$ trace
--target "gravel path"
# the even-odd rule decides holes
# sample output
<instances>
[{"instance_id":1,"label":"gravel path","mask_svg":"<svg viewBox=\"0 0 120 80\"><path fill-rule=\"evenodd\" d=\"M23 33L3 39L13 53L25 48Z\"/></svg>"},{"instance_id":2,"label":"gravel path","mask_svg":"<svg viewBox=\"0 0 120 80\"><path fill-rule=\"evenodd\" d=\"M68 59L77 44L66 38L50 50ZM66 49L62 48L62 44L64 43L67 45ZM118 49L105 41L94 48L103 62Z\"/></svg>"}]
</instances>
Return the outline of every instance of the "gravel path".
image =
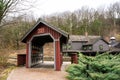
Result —
<instances>
[{"instance_id":1,"label":"gravel path","mask_svg":"<svg viewBox=\"0 0 120 80\"><path fill-rule=\"evenodd\" d=\"M54 71L54 69L50 67L51 68L47 68L41 67L39 69L37 65L37 68L31 68L27 69L29 68L21 67L17 68L12 71L7 79L8 80L68 80L65 78L67 74L65 71L65 67L70 64L69 62L65 62L64 64L63 62L62 70L60 71Z\"/></svg>"}]
</instances>

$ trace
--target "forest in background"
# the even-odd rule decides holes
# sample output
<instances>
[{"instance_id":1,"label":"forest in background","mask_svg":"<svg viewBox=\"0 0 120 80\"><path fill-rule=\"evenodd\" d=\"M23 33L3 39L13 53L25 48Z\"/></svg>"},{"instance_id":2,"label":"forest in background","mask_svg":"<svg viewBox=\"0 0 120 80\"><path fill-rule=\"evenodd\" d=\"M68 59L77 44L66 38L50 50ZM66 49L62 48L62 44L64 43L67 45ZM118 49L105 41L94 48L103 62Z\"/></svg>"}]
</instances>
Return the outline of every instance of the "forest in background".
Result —
<instances>
[{"instance_id":1,"label":"forest in background","mask_svg":"<svg viewBox=\"0 0 120 80\"><path fill-rule=\"evenodd\" d=\"M82 7L82 8L73 12L65 11L67 12L60 13L56 13L49 16L43 16L43 20L44 19L48 22L66 31L71 34L84 35L85 32L88 32L90 36L91 35L110 36L115 36L116 33L120 31L120 2L118 2L113 4L112 4L108 7L107 8L101 7L97 9L90 8L86 6L87 7Z\"/></svg>"},{"instance_id":2,"label":"forest in background","mask_svg":"<svg viewBox=\"0 0 120 80\"><path fill-rule=\"evenodd\" d=\"M34 14L29 15L23 11L28 10L32 8L34 4L32 4L38 0L0 0L0 80L6 80L9 73L15 66L16 62L13 62L11 65L11 61L8 59L15 57L12 55L13 56L9 55L12 54L17 53L18 49L22 49L25 48L25 44L21 43L21 39L24 34L32 27L34 26L34 25L37 21L33 15ZM87 32L90 35L109 36L108 37L114 36L118 38L120 41L120 2L117 2L110 5L108 6L110 7L104 7L104 6L97 9L93 9L88 7L83 7L79 9L72 12L68 11L61 13L53 13L55 14L41 16L40 18L46 21L52 25L57 27L67 32L71 35L83 35ZM22 7L20 6L27 6L27 8L21 9ZM23 52L24 51L20 52L23 53ZM106 66L105 70L107 68ZM24 5L27 4L29 5ZM16 15L17 13L17 17ZM102 57L101 59L103 59ZM115 62L114 60L113 62ZM118 69L117 71L119 71ZM33 2L30 2L31 1ZM15 55L16 57L16 54ZM109 66L108 67L109 69ZM74 70L73 71L74 73Z\"/></svg>"},{"instance_id":3,"label":"forest in background","mask_svg":"<svg viewBox=\"0 0 120 80\"><path fill-rule=\"evenodd\" d=\"M117 2L108 6L110 7L106 7L108 8L101 7L97 9L95 9L87 7L83 7L80 9L76 10L73 12L68 11L61 13L53 13L55 14L41 16L40 18L46 21L52 25L57 27L67 32L71 35L84 35L86 31L89 35L90 35L108 36L109 37L114 36L118 38L119 40L120 36L120 2ZM20 40L21 40L22 36L35 24L37 20L32 16L34 15L27 15L23 14L16 17L7 17L7 19L5 14L4 16L6 17L2 18L2 11L4 10L2 10L4 6L3 6L0 4L0 24L0 48L2 49L6 48L15 49L20 49L25 47L24 44L22 44ZM9 13L9 10L6 12ZM16 1L18 0L14 0Z\"/></svg>"}]
</instances>

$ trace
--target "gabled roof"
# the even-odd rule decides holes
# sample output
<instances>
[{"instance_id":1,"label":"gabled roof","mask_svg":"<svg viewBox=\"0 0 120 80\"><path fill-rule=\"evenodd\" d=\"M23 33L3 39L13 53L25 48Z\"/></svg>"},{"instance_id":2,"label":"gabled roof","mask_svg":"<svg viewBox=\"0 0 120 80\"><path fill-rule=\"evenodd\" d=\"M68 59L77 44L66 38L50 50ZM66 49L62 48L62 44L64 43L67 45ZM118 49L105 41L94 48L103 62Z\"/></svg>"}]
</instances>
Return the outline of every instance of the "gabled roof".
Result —
<instances>
[{"instance_id":1,"label":"gabled roof","mask_svg":"<svg viewBox=\"0 0 120 80\"><path fill-rule=\"evenodd\" d=\"M120 48L120 42L115 42L115 43L110 46L117 48Z\"/></svg>"},{"instance_id":2,"label":"gabled roof","mask_svg":"<svg viewBox=\"0 0 120 80\"><path fill-rule=\"evenodd\" d=\"M111 46L111 51L114 52L120 52L120 42L117 42L112 45Z\"/></svg>"},{"instance_id":3,"label":"gabled roof","mask_svg":"<svg viewBox=\"0 0 120 80\"><path fill-rule=\"evenodd\" d=\"M119 42L115 40L116 41L110 41L109 44L113 47L114 47L119 44Z\"/></svg>"},{"instance_id":4,"label":"gabled roof","mask_svg":"<svg viewBox=\"0 0 120 80\"><path fill-rule=\"evenodd\" d=\"M98 37L89 39L89 41L85 44L83 45L91 45L95 44L98 40L103 40L106 44L110 44L108 42L101 37L96 38Z\"/></svg>"},{"instance_id":5,"label":"gabled roof","mask_svg":"<svg viewBox=\"0 0 120 80\"><path fill-rule=\"evenodd\" d=\"M25 42L26 37L39 25L41 23L47 26L52 29L61 34L65 37L68 38L69 34L66 32L60 29L49 24L45 21L41 19L39 19L33 27L22 37L21 41L24 42Z\"/></svg>"},{"instance_id":6,"label":"gabled roof","mask_svg":"<svg viewBox=\"0 0 120 80\"><path fill-rule=\"evenodd\" d=\"M103 40L106 44L110 44L101 37L99 38L97 38L93 40L94 39L90 40L91 45L92 44L94 44L99 40Z\"/></svg>"},{"instance_id":7,"label":"gabled roof","mask_svg":"<svg viewBox=\"0 0 120 80\"><path fill-rule=\"evenodd\" d=\"M100 36L95 36L91 35L87 36L81 35L70 35L69 37L71 38L68 40L73 41L88 41L92 39L100 38Z\"/></svg>"},{"instance_id":8,"label":"gabled roof","mask_svg":"<svg viewBox=\"0 0 120 80\"><path fill-rule=\"evenodd\" d=\"M69 41L88 41L85 36L81 35L70 35L69 37Z\"/></svg>"}]
</instances>

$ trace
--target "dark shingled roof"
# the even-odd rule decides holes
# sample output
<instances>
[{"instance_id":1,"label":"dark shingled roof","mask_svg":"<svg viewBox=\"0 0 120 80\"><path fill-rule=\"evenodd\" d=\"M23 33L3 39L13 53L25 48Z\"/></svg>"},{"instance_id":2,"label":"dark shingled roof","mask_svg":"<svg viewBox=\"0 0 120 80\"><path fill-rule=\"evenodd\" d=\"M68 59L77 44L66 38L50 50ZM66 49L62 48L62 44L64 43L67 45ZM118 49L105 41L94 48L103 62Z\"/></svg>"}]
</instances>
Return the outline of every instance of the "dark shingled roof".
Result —
<instances>
[{"instance_id":1,"label":"dark shingled roof","mask_svg":"<svg viewBox=\"0 0 120 80\"><path fill-rule=\"evenodd\" d=\"M101 37L97 38L94 38L89 40L88 43L86 43L86 45L88 44L92 44L91 45L95 43L99 40L103 40L105 43L110 44L108 42Z\"/></svg>"},{"instance_id":2,"label":"dark shingled roof","mask_svg":"<svg viewBox=\"0 0 120 80\"><path fill-rule=\"evenodd\" d=\"M117 48L120 48L120 42L116 42L118 43L113 47Z\"/></svg>"},{"instance_id":3,"label":"dark shingled roof","mask_svg":"<svg viewBox=\"0 0 120 80\"><path fill-rule=\"evenodd\" d=\"M70 35L69 38L70 38L69 41L89 41L100 38L100 36L96 36L88 35L90 36L78 35Z\"/></svg>"},{"instance_id":4,"label":"dark shingled roof","mask_svg":"<svg viewBox=\"0 0 120 80\"><path fill-rule=\"evenodd\" d=\"M77 35L70 35L69 38L70 38L69 41L82 41L80 42L84 41L88 42L87 43L83 45L91 45L95 43L99 40L101 40L99 39L103 40L105 43L110 44L100 36L96 36L88 35L90 36Z\"/></svg>"}]
</instances>

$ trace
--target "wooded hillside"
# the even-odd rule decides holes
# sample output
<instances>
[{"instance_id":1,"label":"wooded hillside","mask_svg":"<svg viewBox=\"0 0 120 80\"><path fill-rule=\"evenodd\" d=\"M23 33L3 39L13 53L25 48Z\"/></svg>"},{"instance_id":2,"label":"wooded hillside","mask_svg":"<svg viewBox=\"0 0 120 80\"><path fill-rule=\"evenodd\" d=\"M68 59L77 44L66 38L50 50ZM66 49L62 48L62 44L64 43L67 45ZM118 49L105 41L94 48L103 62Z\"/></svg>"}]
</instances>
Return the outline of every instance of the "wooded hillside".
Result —
<instances>
[{"instance_id":1,"label":"wooded hillside","mask_svg":"<svg viewBox=\"0 0 120 80\"><path fill-rule=\"evenodd\" d=\"M88 32L89 35L94 35L107 36L109 37L114 36L118 36L116 37L120 38L119 33L120 35L120 2L115 2L117 3L112 4L108 7L107 8L101 7L97 9L92 9L88 7L83 7L80 9L73 12L65 11L67 12L60 13L56 13L54 14L41 16L41 18L49 23L54 26L61 28L63 30L64 30L70 34L83 35L86 33L84 32ZM24 44L23 46L20 42L21 37L33 26L36 21L34 17L29 15L20 15L22 16L13 17L9 17L9 19L4 19L4 23L5 23L8 25L2 25L3 24L3 20L1 19L1 22L0 22L2 26L0 28L0 48L12 48L17 49L24 48ZM0 13L2 10L1 3L0 5ZM1 17L1 15L0 14L0 19ZM9 24L7 24L8 22Z\"/></svg>"},{"instance_id":2,"label":"wooded hillside","mask_svg":"<svg viewBox=\"0 0 120 80\"><path fill-rule=\"evenodd\" d=\"M107 8L101 7L97 9L92 9L88 7L83 7L80 9L73 12L65 11L67 12L61 13L56 13L49 16L44 16L43 19L44 19L50 23L66 31L71 34L76 34L81 35L85 33L86 32L87 32L91 35L102 35L113 36L118 32L120 31L120 2L118 2L113 4L112 4L108 7Z\"/></svg>"}]
</instances>

